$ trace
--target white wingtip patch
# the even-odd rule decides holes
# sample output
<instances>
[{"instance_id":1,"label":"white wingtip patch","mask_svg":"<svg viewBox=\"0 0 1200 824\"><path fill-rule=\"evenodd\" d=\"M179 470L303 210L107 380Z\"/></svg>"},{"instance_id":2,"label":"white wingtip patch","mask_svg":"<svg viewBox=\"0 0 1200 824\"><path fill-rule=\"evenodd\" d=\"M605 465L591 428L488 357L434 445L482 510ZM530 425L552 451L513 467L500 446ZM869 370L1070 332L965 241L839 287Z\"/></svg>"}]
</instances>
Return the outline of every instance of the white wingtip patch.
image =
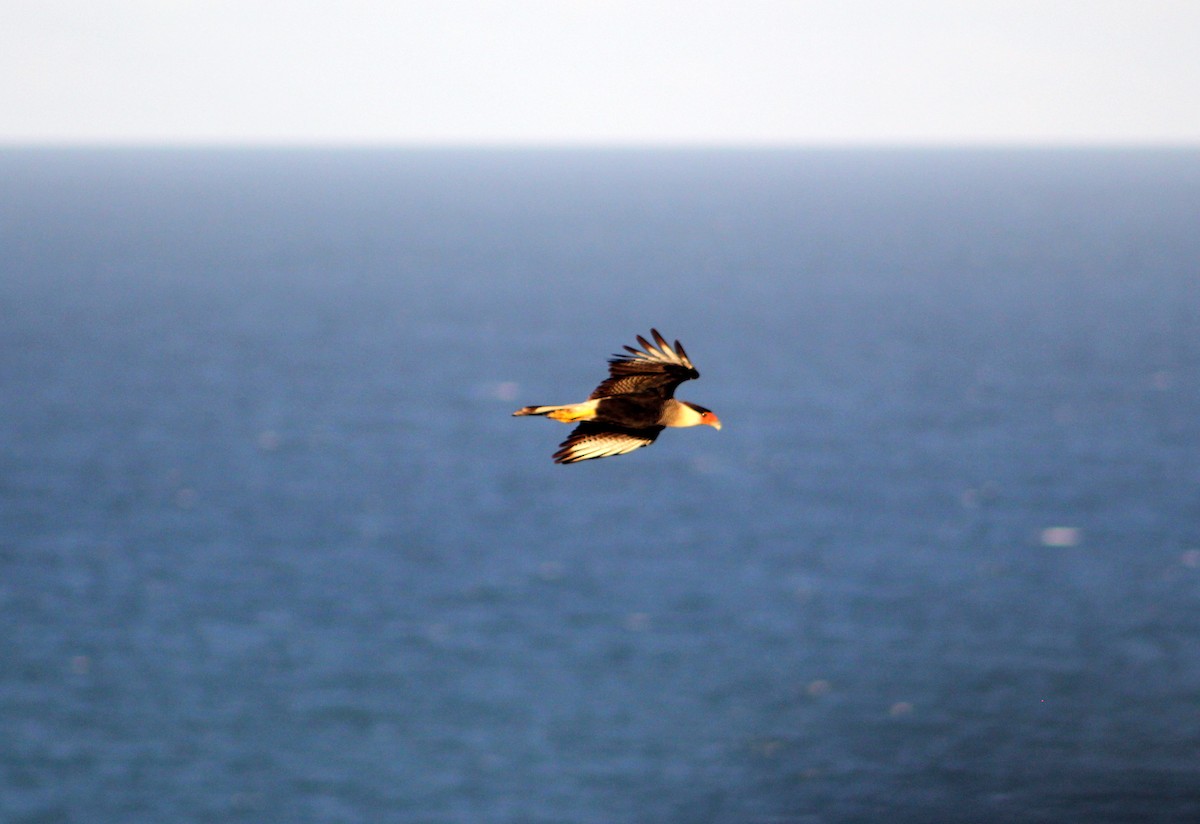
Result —
<instances>
[{"instance_id":1,"label":"white wingtip patch","mask_svg":"<svg viewBox=\"0 0 1200 824\"><path fill-rule=\"evenodd\" d=\"M625 454L652 443L654 438L643 438L628 434L613 432L596 432L575 440L567 439L554 456L556 463L571 463L593 459Z\"/></svg>"}]
</instances>

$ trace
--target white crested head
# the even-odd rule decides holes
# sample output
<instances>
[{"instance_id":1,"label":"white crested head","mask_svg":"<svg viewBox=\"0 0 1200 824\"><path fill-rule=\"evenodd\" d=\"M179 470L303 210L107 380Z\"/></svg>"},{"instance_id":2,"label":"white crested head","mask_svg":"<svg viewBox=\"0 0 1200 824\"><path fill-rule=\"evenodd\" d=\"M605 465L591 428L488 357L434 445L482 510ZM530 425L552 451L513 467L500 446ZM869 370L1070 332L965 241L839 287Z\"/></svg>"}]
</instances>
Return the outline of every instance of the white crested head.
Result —
<instances>
[{"instance_id":1,"label":"white crested head","mask_svg":"<svg viewBox=\"0 0 1200 824\"><path fill-rule=\"evenodd\" d=\"M669 419L666 423L667 426L678 427L688 427L700 425L709 425L719 430L722 426L719 418L712 412L706 408L686 401L676 401L671 407Z\"/></svg>"}]
</instances>

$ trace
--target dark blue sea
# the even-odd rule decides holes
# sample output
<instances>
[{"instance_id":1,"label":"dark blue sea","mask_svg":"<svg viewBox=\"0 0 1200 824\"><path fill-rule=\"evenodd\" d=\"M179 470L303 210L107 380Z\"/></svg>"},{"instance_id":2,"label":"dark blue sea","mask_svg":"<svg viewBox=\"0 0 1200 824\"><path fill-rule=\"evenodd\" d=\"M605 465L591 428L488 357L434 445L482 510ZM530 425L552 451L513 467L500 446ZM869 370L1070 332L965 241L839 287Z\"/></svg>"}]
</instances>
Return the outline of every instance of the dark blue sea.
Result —
<instances>
[{"instance_id":1,"label":"dark blue sea","mask_svg":"<svg viewBox=\"0 0 1200 824\"><path fill-rule=\"evenodd\" d=\"M481 824L807 824L851 822L1116 822L1200 820L1200 151L85 150L0 151L0 820L15 824L165 822ZM549 458L569 429L550 420L509 416L520 405L581 401L605 374L605 358L653 327L683 342L703 376L678 393L717 412L725 427L667 431L653 446L622 457L558 467Z\"/></svg>"}]
</instances>

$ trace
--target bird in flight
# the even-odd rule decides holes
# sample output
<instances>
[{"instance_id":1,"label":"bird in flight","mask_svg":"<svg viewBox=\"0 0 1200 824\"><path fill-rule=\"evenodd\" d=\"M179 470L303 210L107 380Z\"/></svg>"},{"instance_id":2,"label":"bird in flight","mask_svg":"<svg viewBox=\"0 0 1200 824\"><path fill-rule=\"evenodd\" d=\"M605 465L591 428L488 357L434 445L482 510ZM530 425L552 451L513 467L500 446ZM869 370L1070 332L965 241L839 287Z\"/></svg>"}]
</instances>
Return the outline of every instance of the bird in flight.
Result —
<instances>
[{"instance_id":1,"label":"bird in flight","mask_svg":"<svg viewBox=\"0 0 1200 824\"><path fill-rule=\"evenodd\" d=\"M568 463L623 454L651 444L665 427L687 427L705 424L720 430L721 422L713 412L696 404L674 399L674 393L680 383L700 377L678 340L672 347L656 329L652 329L653 344L639 335L637 339L642 348L624 347L628 354L616 354L609 361L609 375L584 402L564 405L526 406L514 412L514 416L543 415L558 421L578 424L553 457L555 463Z\"/></svg>"}]
</instances>

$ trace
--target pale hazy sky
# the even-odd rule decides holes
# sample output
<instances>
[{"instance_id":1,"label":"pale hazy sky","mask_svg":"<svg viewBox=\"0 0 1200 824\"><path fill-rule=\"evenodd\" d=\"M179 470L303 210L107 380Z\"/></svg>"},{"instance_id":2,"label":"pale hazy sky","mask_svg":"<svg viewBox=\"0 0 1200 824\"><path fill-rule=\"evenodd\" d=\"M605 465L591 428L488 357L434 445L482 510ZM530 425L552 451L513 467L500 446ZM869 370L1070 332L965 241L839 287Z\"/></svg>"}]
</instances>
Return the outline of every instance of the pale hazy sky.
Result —
<instances>
[{"instance_id":1,"label":"pale hazy sky","mask_svg":"<svg viewBox=\"0 0 1200 824\"><path fill-rule=\"evenodd\" d=\"M983 0L814 0L810 2L615 0L471 0L306 2L302 0L5 0L0 5L0 142L309 143L720 143L854 144L931 143L1200 143L1200 2L1196 0Z\"/></svg>"}]
</instances>

